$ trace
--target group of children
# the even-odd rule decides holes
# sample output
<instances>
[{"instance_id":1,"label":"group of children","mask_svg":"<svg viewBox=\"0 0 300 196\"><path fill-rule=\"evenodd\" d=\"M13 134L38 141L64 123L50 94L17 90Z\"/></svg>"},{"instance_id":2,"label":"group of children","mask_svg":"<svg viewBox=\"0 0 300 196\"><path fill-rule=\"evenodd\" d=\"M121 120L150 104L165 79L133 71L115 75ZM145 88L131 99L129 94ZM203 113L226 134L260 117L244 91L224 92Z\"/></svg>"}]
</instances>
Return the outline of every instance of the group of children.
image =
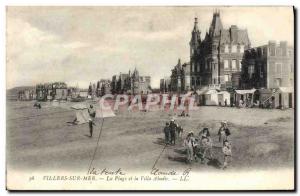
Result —
<instances>
[{"instance_id":1,"label":"group of children","mask_svg":"<svg viewBox=\"0 0 300 196\"><path fill-rule=\"evenodd\" d=\"M187 162L190 163L195 160L196 162L200 157L201 163L205 163L205 159L212 160L213 158L212 147L213 149L213 142L210 135L209 129L205 127L196 135L192 132L193 131L189 132L184 140L183 145L185 147L187 154ZM224 169L228 167L231 161L232 154L231 149L231 144L229 141L229 137L231 134L226 121L222 121L218 132L219 142L222 146L222 152L224 156L224 160L223 164L222 169ZM169 124L168 122L166 127L171 126L172 123L176 125L176 127L180 128L180 133L182 137L183 131L183 129L175 123L173 118ZM167 135L165 130L166 142L167 145L169 142ZM175 132L176 134L176 130L175 128Z\"/></svg>"},{"instance_id":2,"label":"group of children","mask_svg":"<svg viewBox=\"0 0 300 196\"><path fill-rule=\"evenodd\" d=\"M171 119L171 121L166 123L166 126L164 128L165 139L165 143L168 144L175 145L175 144L178 139L178 138L182 138L183 128L177 124L176 124L174 119Z\"/></svg>"}]
</instances>

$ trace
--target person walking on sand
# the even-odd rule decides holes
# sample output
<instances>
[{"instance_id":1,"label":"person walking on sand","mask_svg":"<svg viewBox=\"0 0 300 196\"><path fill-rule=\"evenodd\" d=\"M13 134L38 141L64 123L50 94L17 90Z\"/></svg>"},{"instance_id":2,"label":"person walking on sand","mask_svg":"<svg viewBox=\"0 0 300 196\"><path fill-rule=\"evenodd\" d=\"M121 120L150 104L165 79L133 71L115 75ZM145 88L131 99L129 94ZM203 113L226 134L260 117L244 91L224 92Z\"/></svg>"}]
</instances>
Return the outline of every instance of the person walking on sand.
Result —
<instances>
[{"instance_id":1,"label":"person walking on sand","mask_svg":"<svg viewBox=\"0 0 300 196\"><path fill-rule=\"evenodd\" d=\"M219 142L223 144L226 139L227 141L230 134L231 136L230 130L228 128L227 123L226 121L222 121L221 124L221 126L218 132L219 138Z\"/></svg>"},{"instance_id":2,"label":"person walking on sand","mask_svg":"<svg viewBox=\"0 0 300 196\"><path fill-rule=\"evenodd\" d=\"M90 109L89 107L88 112L90 117L89 120L89 125L90 137L94 136L93 135L93 126L95 125L94 121L95 115L96 117L96 112L93 107L93 105L90 105Z\"/></svg>"},{"instance_id":3,"label":"person walking on sand","mask_svg":"<svg viewBox=\"0 0 300 196\"><path fill-rule=\"evenodd\" d=\"M170 142L170 125L167 121L165 128L164 126L165 141L165 144L169 144Z\"/></svg>"},{"instance_id":4,"label":"person walking on sand","mask_svg":"<svg viewBox=\"0 0 300 196\"><path fill-rule=\"evenodd\" d=\"M231 145L229 141L227 140L225 140L223 146L222 150L224 155L224 161L222 169L226 169L228 167L232 160L232 156Z\"/></svg>"},{"instance_id":5,"label":"person walking on sand","mask_svg":"<svg viewBox=\"0 0 300 196\"><path fill-rule=\"evenodd\" d=\"M173 119L171 119L170 126L170 132L171 140L171 144L174 144L175 145L176 141L175 143L176 139L176 133L177 125L175 124L175 120Z\"/></svg>"},{"instance_id":6,"label":"person walking on sand","mask_svg":"<svg viewBox=\"0 0 300 196\"><path fill-rule=\"evenodd\" d=\"M209 156L208 159L212 159L212 140L210 136L209 129L207 128L203 128L203 130L199 132L200 142L200 146L199 151L200 149L200 155L201 163L205 163L205 159L207 154Z\"/></svg>"},{"instance_id":7,"label":"person walking on sand","mask_svg":"<svg viewBox=\"0 0 300 196\"><path fill-rule=\"evenodd\" d=\"M183 129L181 126L178 126L177 133L177 138L180 139L178 138L182 139Z\"/></svg>"},{"instance_id":8,"label":"person walking on sand","mask_svg":"<svg viewBox=\"0 0 300 196\"><path fill-rule=\"evenodd\" d=\"M190 163L194 160L194 155L195 139L193 133L194 132L189 132L185 140L184 141L183 145L186 149L187 155L187 162Z\"/></svg>"}]
</instances>

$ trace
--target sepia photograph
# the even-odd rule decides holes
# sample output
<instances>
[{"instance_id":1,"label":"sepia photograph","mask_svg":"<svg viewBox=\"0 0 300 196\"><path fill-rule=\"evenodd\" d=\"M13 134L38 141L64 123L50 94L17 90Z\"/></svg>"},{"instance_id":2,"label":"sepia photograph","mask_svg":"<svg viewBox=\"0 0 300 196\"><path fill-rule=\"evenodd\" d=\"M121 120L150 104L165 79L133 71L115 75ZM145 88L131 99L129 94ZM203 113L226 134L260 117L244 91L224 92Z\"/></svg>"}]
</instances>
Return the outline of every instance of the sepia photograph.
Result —
<instances>
[{"instance_id":1,"label":"sepia photograph","mask_svg":"<svg viewBox=\"0 0 300 196\"><path fill-rule=\"evenodd\" d=\"M121 190L140 191L221 191L258 191L295 190L295 138L296 80L294 35L295 10L294 6L6 6L6 187L8 191L29 190L74 190L117 191Z\"/></svg>"}]
</instances>

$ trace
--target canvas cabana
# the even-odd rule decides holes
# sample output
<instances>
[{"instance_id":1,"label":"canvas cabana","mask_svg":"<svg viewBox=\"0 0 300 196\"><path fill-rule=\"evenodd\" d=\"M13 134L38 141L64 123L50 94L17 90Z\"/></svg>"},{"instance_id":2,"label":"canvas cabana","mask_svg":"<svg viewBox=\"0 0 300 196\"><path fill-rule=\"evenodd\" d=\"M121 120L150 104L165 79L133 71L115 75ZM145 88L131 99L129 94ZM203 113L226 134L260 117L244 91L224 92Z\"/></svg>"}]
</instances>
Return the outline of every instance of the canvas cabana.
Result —
<instances>
[{"instance_id":1,"label":"canvas cabana","mask_svg":"<svg viewBox=\"0 0 300 196\"><path fill-rule=\"evenodd\" d=\"M224 106L230 106L230 93L227 91L221 91L217 93L218 97L218 101L219 105Z\"/></svg>"},{"instance_id":2,"label":"canvas cabana","mask_svg":"<svg viewBox=\"0 0 300 196\"><path fill-rule=\"evenodd\" d=\"M254 93L258 90L255 89L251 89L247 90L235 90L234 99L235 97L234 101L235 99L235 105L240 106L240 100L244 101L243 102L243 105L248 106L252 106L253 104Z\"/></svg>"},{"instance_id":3,"label":"canvas cabana","mask_svg":"<svg viewBox=\"0 0 300 196\"><path fill-rule=\"evenodd\" d=\"M209 91L205 89L206 90L196 90L196 95L195 97L197 105L202 106L200 105L205 105L205 92Z\"/></svg>"},{"instance_id":4,"label":"canvas cabana","mask_svg":"<svg viewBox=\"0 0 300 196\"><path fill-rule=\"evenodd\" d=\"M214 89L210 89L212 90L207 90L204 94L205 101L204 99L204 101L205 105L211 106L212 105L218 105L219 101L218 103L218 91Z\"/></svg>"},{"instance_id":5,"label":"canvas cabana","mask_svg":"<svg viewBox=\"0 0 300 196\"><path fill-rule=\"evenodd\" d=\"M275 93L275 107L277 108L281 108L283 109L288 108L294 108L294 91L293 87L279 87L277 91Z\"/></svg>"}]
</instances>

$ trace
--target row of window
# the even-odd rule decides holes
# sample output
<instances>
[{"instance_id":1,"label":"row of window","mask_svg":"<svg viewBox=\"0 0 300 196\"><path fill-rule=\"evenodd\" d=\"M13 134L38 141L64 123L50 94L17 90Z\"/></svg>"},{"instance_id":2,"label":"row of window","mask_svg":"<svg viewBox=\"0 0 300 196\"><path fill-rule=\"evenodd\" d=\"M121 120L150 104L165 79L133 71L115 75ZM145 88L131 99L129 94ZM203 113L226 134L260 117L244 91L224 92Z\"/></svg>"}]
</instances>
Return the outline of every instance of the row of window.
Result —
<instances>
[{"instance_id":1,"label":"row of window","mask_svg":"<svg viewBox=\"0 0 300 196\"><path fill-rule=\"evenodd\" d=\"M196 85L200 85L200 78L196 78L196 80L193 76L192 78L192 81L191 82L193 86Z\"/></svg>"},{"instance_id":2,"label":"row of window","mask_svg":"<svg viewBox=\"0 0 300 196\"><path fill-rule=\"evenodd\" d=\"M274 48L276 47L269 47L270 56L287 56L292 57L292 52L291 50L287 50L287 48L282 48L278 47Z\"/></svg>"},{"instance_id":3,"label":"row of window","mask_svg":"<svg viewBox=\"0 0 300 196\"><path fill-rule=\"evenodd\" d=\"M235 59L232 59L231 62L231 69L233 70L237 70L237 61L238 61L238 69L241 70L242 65L241 64L241 60L239 60L239 61ZM225 70L228 69L226 70L230 69L229 64L229 60L224 60L224 68Z\"/></svg>"},{"instance_id":4,"label":"row of window","mask_svg":"<svg viewBox=\"0 0 300 196\"><path fill-rule=\"evenodd\" d=\"M234 59L232 60L231 61L231 70L241 70L241 60L238 60ZM200 64L194 65L193 63L191 66L191 71L194 72L200 72ZM224 68L225 70L229 70L230 68L229 64L229 60L224 60ZM210 69L210 63L206 63L205 66L205 70ZM216 65L214 62L213 67L213 69L216 69ZM238 64L237 62L238 61Z\"/></svg>"},{"instance_id":5,"label":"row of window","mask_svg":"<svg viewBox=\"0 0 300 196\"><path fill-rule=\"evenodd\" d=\"M244 45L239 45L239 49L237 45L231 45L231 50L230 52L229 48L230 50L229 45L225 44L224 47L223 49L222 47L222 52L227 53L232 52L230 53L235 53L239 52L240 53L244 53Z\"/></svg>"},{"instance_id":6,"label":"row of window","mask_svg":"<svg viewBox=\"0 0 300 196\"><path fill-rule=\"evenodd\" d=\"M192 77L191 79L193 79L191 81L192 85L200 85L200 78L196 78ZM231 81L231 75L229 74L225 74L222 78L221 76L221 80L223 77L224 81L225 82ZM217 83L217 79L215 78L213 79L214 83Z\"/></svg>"},{"instance_id":7,"label":"row of window","mask_svg":"<svg viewBox=\"0 0 300 196\"><path fill-rule=\"evenodd\" d=\"M200 72L200 64L197 64L196 67L193 63L191 66L191 71L194 72Z\"/></svg>"},{"instance_id":8,"label":"row of window","mask_svg":"<svg viewBox=\"0 0 300 196\"><path fill-rule=\"evenodd\" d=\"M274 74L276 75L274 76L281 76L283 71L283 67L282 63L276 63L272 62L271 64L270 62L270 68L273 73ZM253 65L249 65L248 68L248 73L250 78L252 78L252 76L255 72L255 66ZM260 67L259 71L260 75L260 77L263 77L263 72ZM294 66L290 65L290 72L293 72L293 67Z\"/></svg>"},{"instance_id":9,"label":"row of window","mask_svg":"<svg viewBox=\"0 0 300 196\"><path fill-rule=\"evenodd\" d=\"M255 72L255 70L254 65L250 65L249 67L248 65L248 73L250 80ZM259 71L260 78L263 78L263 71L261 67L260 67L258 71Z\"/></svg>"}]
</instances>

